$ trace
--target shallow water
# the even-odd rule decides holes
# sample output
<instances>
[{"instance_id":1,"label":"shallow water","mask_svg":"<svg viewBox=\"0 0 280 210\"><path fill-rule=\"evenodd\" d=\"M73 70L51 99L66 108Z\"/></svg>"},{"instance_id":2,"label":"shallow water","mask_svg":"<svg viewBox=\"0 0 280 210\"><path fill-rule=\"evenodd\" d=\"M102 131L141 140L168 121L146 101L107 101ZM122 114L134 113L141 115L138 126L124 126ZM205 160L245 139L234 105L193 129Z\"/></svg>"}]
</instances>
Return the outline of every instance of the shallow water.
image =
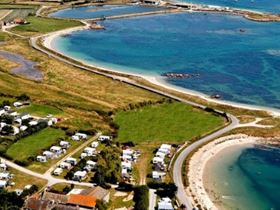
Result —
<instances>
[{"instance_id":1,"label":"shallow water","mask_svg":"<svg viewBox=\"0 0 280 210\"><path fill-rule=\"evenodd\" d=\"M201 4L212 5L228 7L239 8L254 10L263 12L276 13L280 13L280 1L278 0L180 0L180 1L196 3L197 4Z\"/></svg>"},{"instance_id":2,"label":"shallow water","mask_svg":"<svg viewBox=\"0 0 280 210\"><path fill-rule=\"evenodd\" d=\"M280 23L265 23L253 22L237 16L217 14L191 13L176 14L160 15L107 21L101 22L107 29L98 31L87 30L74 32L70 35L56 38L53 44L56 50L74 58L93 64L126 72L148 75L159 75L166 72L189 73L195 73L201 75L195 78L175 79L168 79L167 82L177 86L202 92L210 95L219 93L223 99L236 102L280 108Z\"/></svg>"},{"instance_id":3,"label":"shallow water","mask_svg":"<svg viewBox=\"0 0 280 210\"><path fill-rule=\"evenodd\" d=\"M280 148L274 148L255 146L250 146L235 146L224 150L219 153L213 158L210 161L207 165L204 174L206 188L210 191L211 198L220 209L249 210L253 209L256 210L280 210L280 193L279 189L280 183Z\"/></svg>"},{"instance_id":4,"label":"shallow water","mask_svg":"<svg viewBox=\"0 0 280 210\"><path fill-rule=\"evenodd\" d=\"M162 10L163 8L158 7L154 7L126 5L106 5L102 6L98 6L80 7L72 8L61 10L58 11L50 14L49 16L52 17L67 18L82 19L86 19L99 18L105 16L111 16L128 14L137 13L147 12L151 11Z\"/></svg>"},{"instance_id":5,"label":"shallow water","mask_svg":"<svg viewBox=\"0 0 280 210\"><path fill-rule=\"evenodd\" d=\"M11 68L11 73L15 74L16 75L22 76L28 79L33 80L39 81L43 79L43 73L39 70L36 67L37 63L34 62L26 59L22 56L17 54L1 50L0 52L0 56L1 56L19 65L19 66L12 69Z\"/></svg>"}]
</instances>

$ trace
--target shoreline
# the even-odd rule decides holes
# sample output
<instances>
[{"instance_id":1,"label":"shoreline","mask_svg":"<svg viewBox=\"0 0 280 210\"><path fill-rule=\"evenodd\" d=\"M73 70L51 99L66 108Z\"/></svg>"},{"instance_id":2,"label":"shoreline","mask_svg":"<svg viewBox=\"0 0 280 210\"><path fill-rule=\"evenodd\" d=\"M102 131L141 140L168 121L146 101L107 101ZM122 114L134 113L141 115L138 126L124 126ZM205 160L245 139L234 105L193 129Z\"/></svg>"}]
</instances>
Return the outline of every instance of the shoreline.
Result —
<instances>
[{"instance_id":1,"label":"shoreline","mask_svg":"<svg viewBox=\"0 0 280 210\"><path fill-rule=\"evenodd\" d=\"M205 183L203 179L206 166L208 162L213 158L220 152L225 149L229 149L230 147L237 146L241 146L254 144L258 144L267 143L264 141L270 139L265 139L258 137L249 136L242 134L235 134L237 135L232 135L224 137L219 138L205 145L197 150L190 159L188 168L188 172L187 176L189 181L189 185L187 190L191 195L193 205L195 206L199 204L207 209L212 210L218 210L218 208L210 198L209 194L206 192Z\"/></svg>"},{"instance_id":2,"label":"shoreline","mask_svg":"<svg viewBox=\"0 0 280 210\"><path fill-rule=\"evenodd\" d=\"M68 35L74 32L81 30L85 30L89 29L89 23L84 21L80 21L86 25L73 28L63 30L50 33L46 35L42 36L42 45L46 48L73 60L75 60L84 65L89 67L94 68L110 73L124 74L128 76L133 76L142 78L147 81L153 84L170 90L175 91L192 96L197 97L206 101L222 105L230 106L232 107L245 109L259 111L266 111L271 115L275 117L280 117L280 110L276 109L276 108L260 106L240 103L232 101L214 99L207 95L203 93L193 90L188 89L173 85L165 81L165 80L162 76L152 75L145 75L123 71L117 70L112 68L112 69L100 66L97 64L90 64L81 59L78 59L71 56L66 55L56 50L54 46L54 40L59 36Z\"/></svg>"}]
</instances>

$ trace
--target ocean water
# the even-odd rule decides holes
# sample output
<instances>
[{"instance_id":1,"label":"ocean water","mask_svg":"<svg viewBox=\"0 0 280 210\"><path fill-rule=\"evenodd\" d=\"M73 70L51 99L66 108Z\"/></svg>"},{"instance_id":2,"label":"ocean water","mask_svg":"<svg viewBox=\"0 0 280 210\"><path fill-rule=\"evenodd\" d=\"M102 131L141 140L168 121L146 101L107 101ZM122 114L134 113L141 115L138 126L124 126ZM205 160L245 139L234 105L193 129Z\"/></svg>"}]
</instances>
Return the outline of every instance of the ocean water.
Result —
<instances>
[{"instance_id":1,"label":"ocean water","mask_svg":"<svg viewBox=\"0 0 280 210\"><path fill-rule=\"evenodd\" d=\"M204 174L204 184L210 193L211 198L220 209L233 210L279 210L280 208L280 148L255 145L247 145L245 146L236 146L223 150L210 160L206 167Z\"/></svg>"},{"instance_id":2,"label":"ocean water","mask_svg":"<svg viewBox=\"0 0 280 210\"><path fill-rule=\"evenodd\" d=\"M278 0L179 0L181 1L194 3L199 4L213 5L220 6L237 8L254 10L258 11L271 13L275 13L279 14L280 12L280 1Z\"/></svg>"},{"instance_id":3,"label":"ocean water","mask_svg":"<svg viewBox=\"0 0 280 210\"><path fill-rule=\"evenodd\" d=\"M80 7L70 8L62 10L52 13L49 15L50 17L67 18L82 19L86 19L99 18L105 16L111 16L127 14L135 13L139 13L153 11L161 10L164 8L158 7L152 7L137 5L105 5L103 6L98 6Z\"/></svg>"},{"instance_id":4,"label":"ocean water","mask_svg":"<svg viewBox=\"0 0 280 210\"><path fill-rule=\"evenodd\" d=\"M220 94L222 99L241 103L280 108L280 23L262 23L250 21L238 16L198 13L179 13L177 14L158 15L116 20L107 20L101 23L107 29L98 31L88 30L78 31L66 36L57 37L53 43L54 48L58 51L74 58L82 60L87 63L101 66L107 68L111 68L125 72L135 73L145 75L160 75L165 72L188 73L200 74L199 77L179 79L166 79L167 82L177 86L201 92L209 95Z\"/></svg>"}]
</instances>

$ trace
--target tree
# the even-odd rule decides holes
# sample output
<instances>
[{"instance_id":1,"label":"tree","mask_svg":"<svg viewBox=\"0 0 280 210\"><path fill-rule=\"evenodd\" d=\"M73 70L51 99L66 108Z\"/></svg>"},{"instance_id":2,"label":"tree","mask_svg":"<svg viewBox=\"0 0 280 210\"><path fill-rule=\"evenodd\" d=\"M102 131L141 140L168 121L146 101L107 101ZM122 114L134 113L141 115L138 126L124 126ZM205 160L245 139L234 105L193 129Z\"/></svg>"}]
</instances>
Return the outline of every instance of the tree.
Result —
<instances>
[{"instance_id":1,"label":"tree","mask_svg":"<svg viewBox=\"0 0 280 210\"><path fill-rule=\"evenodd\" d=\"M149 188L145 185L141 185L143 186L138 186L134 188L134 195L133 200L135 203L134 209L137 210L147 210L149 206Z\"/></svg>"},{"instance_id":2,"label":"tree","mask_svg":"<svg viewBox=\"0 0 280 210\"><path fill-rule=\"evenodd\" d=\"M6 135L10 135L14 133L14 128L10 125L6 125L2 128L1 132Z\"/></svg>"}]
</instances>

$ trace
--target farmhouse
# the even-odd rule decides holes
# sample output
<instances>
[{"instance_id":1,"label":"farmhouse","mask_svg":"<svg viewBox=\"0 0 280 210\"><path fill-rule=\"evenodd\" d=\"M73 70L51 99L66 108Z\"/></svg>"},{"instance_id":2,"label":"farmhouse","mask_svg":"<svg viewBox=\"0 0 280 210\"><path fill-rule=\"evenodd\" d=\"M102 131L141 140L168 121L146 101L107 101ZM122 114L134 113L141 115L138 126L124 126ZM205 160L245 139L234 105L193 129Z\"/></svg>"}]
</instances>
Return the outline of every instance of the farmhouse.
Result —
<instances>
[{"instance_id":1,"label":"farmhouse","mask_svg":"<svg viewBox=\"0 0 280 210\"><path fill-rule=\"evenodd\" d=\"M87 195L95 197L98 200L100 200L106 203L108 203L110 199L110 191L107 190L101 187L97 186L98 187L90 188L86 189L81 192L80 194L83 195Z\"/></svg>"},{"instance_id":2,"label":"farmhouse","mask_svg":"<svg viewBox=\"0 0 280 210\"><path fill-rule=\"evenodd\" d=\"M82 209L85 208L90 209L94 209L96 204L96 198L92 196L75 194L70 194L69 197L67 204L70 204L75 206L79 206L81 210Z\"/></svg>"}]
</instances>

